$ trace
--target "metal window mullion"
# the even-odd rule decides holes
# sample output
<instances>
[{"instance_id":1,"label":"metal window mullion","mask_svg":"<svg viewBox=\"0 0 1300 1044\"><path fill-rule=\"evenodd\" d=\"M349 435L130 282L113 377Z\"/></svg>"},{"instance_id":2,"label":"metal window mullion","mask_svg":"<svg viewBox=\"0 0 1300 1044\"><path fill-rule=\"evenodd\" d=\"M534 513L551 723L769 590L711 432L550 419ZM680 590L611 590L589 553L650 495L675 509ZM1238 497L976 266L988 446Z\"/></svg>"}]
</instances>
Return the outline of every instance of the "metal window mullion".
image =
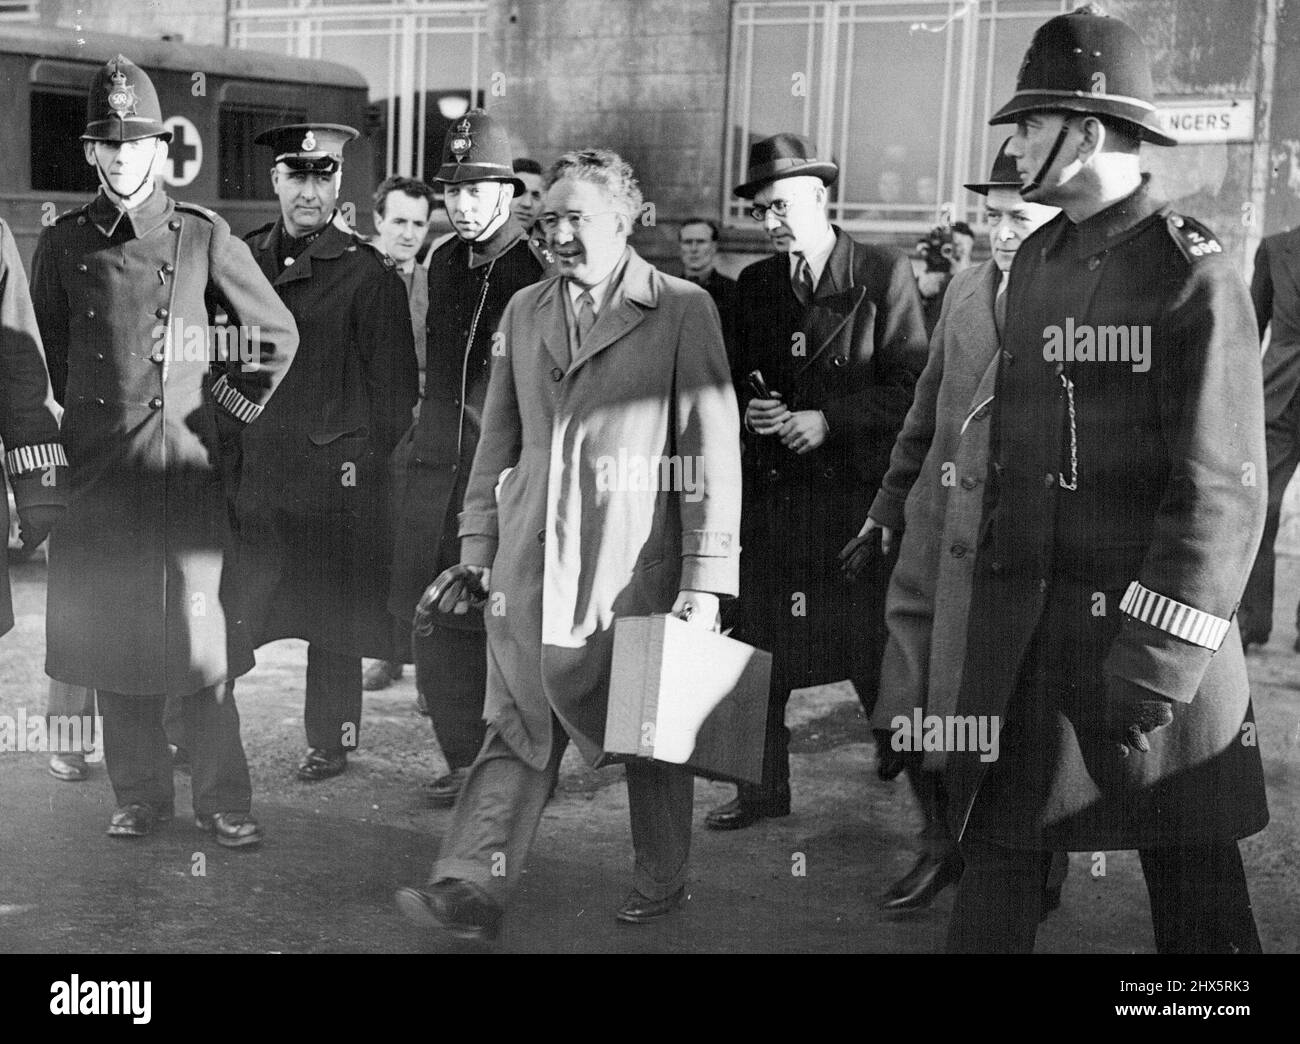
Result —
<instances>
[{"instance_id":1,"label":"metal window mullion","mask_svg":"<svg viewBox=\"0 0 1300 1044\"><path fill-rule=\"evenodd\" d=\"M474 107L477 101L476 94L480 79L480 38L478 32L473 31L473 44L471 50L471 69L469 89L469 96L470 108Z\"/></svg>"},{"instance_id":2,"label":"metal window mullion","mask_svg":"<svg viewBox=\"0 0 1300 1044\"><path fill-rule=\"evenodd\" d=\"M948 153L948 132L951 125L952 97L952 87L953 37L952 33L945 33L944 62L944 73L941 97L941 110L939 122L939 152L937 160L937 170L936 185L943 185ZM949 0L948 12L951 18L954 0Z\"/></svg>"},{"instance_id":3,"label":"metal window mullion","mask_svg":"<svg viewBox=\"0 0 1300 1044\"><path fill-rule=\"evenodd\" d=\"M751 23L748 27L746 43L746 57L744 75L745 90L741 141L746 150L749 142L752 112L752 93L754 58L754 27Z\"/></svg>"},{"instance_id":4,"label":"metal window mullion","mask_svg":"<svg viewBox=\"0 0 1300 1044\"><path fill-rule=\"evenodd\" d=\"M733 13L733 19L730 43L729 67L732 77L727 103L728 107L725 117L724 166L722 206L724 222L730 211L731 191L735 183L733 179L733 166L735 162L735 136L732 132L732 121L740 115L736 110L741 92L736 78L739 67L739 53L741 30L737 8Z\"/></svg>"},{"instance_id":5,"label":"metal window mullion","mask_svg":"<svg viewBox=\"0 0 1300 1044\"><path fill-rule=\"evenodd\" d=\"M395 67L394 95L403 99L399 138L400 173L410 178L413 167L416 113L415 104L415 16L406 13L390 20L390 24L399 43L400 49L400 63Z\"/></svg>"},{"instance_id":6,"label":"metal window mullion","mask_svg":"<svg viewBox=\"0 0 1300 1044\"><path fill-rule=\"evenodd\" d=\"M856 44L856 24L851 18L847 23L847 35L845 43L843 68L837 70L843 82L842 103L840 114L840 136L838 157L832 156L839 164L840 203L841 209L848 201L847 196L851 165L848 142L852 95L851 91L854 66L854 51ZM839 214L843 221L843 208Z\"/></svg>"},{"instance_id":7,"label":"metal window mullion","mask_svg":"<svg viewBox=\"0 0 1300 1044\"><path fill-rule=\"evenodd\" d=\"M818 8L825 6L820 4L810 4L809 9L809 15L806 25L806 41L804 73L806 83L813 76L814 44L818 15ZM810 131L811 93L805 89L801 129L801 133L808 137Z\"/></svg>"},{"instance_id":8,"label":"metal window mullion","mask_svg":"<svg viewBox=\"0 0 1300 1044\"><path fill-rule=\"evenodd\" d=\"M974 91L974 71L978 23L974 16L979 3L966 4L960 19L962 27L961 52L955 122L956 130L950 187L948 197L954 203L953 220L965 220L967 208L964 184L966 172L963 168L970 160L973 121Z\"/></svg>"},{"instance_id":9,"label":"metal window mullion","mask_svg":"<svg viewBox=\"0 0 1300 1044\"><path fill-rule=\"evenodd\" d=\"M823 22L822 61L820 67L828 71L819 78L818 91L818 118L814 144L819 153L823 149L830 150L834 141L835 86L840 71L838 65L839 19L843 3L829 3L822 6ZM832 204L833 214L840 204Z\"/></svg>"},{"instance_id":10,"label":"metal window mullion","mask_svg":"<svg viewBox=\"0 0 1300 1044\"><path fill-rule=\"evenodd\" d=\"M424 166L427 137L427 120L429 47L428 18L424 16L417 19L417 36L419 49L415 71L415 79L418 86L417 121L416 127L417 133L415 156L415 172L413 176L418 180L425 180L425 170Z\"/></svg>"}]
</instances>

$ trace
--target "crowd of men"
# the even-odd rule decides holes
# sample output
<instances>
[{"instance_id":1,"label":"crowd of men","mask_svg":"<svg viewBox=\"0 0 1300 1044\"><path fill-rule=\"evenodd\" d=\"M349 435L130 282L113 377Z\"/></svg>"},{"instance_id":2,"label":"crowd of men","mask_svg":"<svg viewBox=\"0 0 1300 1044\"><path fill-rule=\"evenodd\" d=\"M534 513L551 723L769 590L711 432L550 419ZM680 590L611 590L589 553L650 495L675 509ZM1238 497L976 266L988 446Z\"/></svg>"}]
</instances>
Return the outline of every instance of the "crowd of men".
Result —
<instances>
[{"instance_id":1,"label":"crowd of men","mask_svg":"<svg viewBox=\"0 0 1300 1044\"><path fill-rule=\"evenodd\" d=\"M360 742L363 688L383 688L409 664L449 772L425 785L430 803L456 809L427 882L395 897L411 921L465 939L496 936L570 741L589 763L601 758L616 617L669 612L772 652L762 777L706 816L707 828L735 831L794 810L785 709L792 689L850 679L877 732L880 777L906 773L925 823L916 865L882 897L886 910L918 909L955 881L950 951L1026 951L1060 895L1069 852L1137 848L1148 885L1156 945L1163 953L1260 950L1237 841L1268 822L1243 652L1233 618L1266 523L1266 482L1296 463L1266 464L1258 321L1245 285L1206 228L1157 198L1139 166L1139 144L1173 145L1158 123L1144 45L1124 22L1082 9L1040 26L995 124L1015 124L987 179L967 186L983 197L992 257L921 289L905 254L850 237L826 216L838 167L798 133L753 142L740 196L773 248L732 282L715 270L719 226L705 217L680 224L683 279L660 272L628 243L644 201L630 165L603 148L567 152L548 169L513 157L506 127L481 109L452 124L435 177L453 234L425 247L437 197L429 184L391 177L375 193L375 241L355 235L337 213L348 127L300 123L263 132L282 216L239 241L218 214L169 198L156 178L169 140L149 77L120 56L91 85L84 148L102 191L41 235L29 292L8 231L0 225L7 395L0 425L26 543L50 537L47 660L52 702L99 700L106 767L117 801L108 834L144 838L174 814L173 747L192 763L195 823L229 848L259 844L233 689L266 641L306 640L304 783L337 777ZM626 766L635 872L619 920L653 923L681 907L689 868L694 776L683 766L641 759ZM595 477L600 459L692 459L697 488L608 489ZM214 319L259 339L237 358L194 358L175 342ZM1049 352L1046 331L1134 329L1132 353ZM993 746L922 741L921 718L989 727ZM50 768L62 780L86 778L79 752L59 752Z\"/></svg>"}]
</instances>

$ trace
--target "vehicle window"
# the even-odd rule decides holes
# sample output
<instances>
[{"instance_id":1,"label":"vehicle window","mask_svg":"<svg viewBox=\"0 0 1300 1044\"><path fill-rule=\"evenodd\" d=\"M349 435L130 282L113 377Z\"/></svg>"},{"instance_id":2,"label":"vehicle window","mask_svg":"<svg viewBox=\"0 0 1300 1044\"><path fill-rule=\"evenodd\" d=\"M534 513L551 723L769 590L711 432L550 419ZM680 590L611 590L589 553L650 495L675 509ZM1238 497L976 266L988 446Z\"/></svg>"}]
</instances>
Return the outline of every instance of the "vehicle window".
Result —
<instances>
[{"instance_id":1,"label":"vehicle window","mask_svg":"<svg viewBox=\"0 0 1300 1044\"><path fill-rule=\"evenodd\" d=\"M80 135L85 129L86 105L84 93L32 89L30 97L31 150L30 155L30 182L32 191L90 193L97 192L98 182L94 168L86 163Z\"/></svg>"},{"instance_id":2,"label":"vehicle window","mask_svg":"<svg viewBox=\"0 0 1300 1044\"><path fill-rule=\"evenodd\" d=\"M219 195L222 200L272 200L276 198L271 186L269 172L272 165L270 149L253 144L253 139L263 130L278 125L306 122L306 110L224 103L219 110Z\"/></svg>"}]
</instances>

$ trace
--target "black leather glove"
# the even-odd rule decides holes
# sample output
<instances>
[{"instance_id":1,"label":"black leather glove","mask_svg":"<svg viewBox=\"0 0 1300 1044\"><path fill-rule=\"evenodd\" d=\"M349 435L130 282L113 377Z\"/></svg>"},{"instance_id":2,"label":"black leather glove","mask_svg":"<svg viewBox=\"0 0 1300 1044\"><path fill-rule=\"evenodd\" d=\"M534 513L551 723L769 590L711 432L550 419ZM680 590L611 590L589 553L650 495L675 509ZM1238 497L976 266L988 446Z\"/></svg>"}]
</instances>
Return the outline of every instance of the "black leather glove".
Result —
<instances>
[{"instance_id":1,"label":"black leather glove","mask_svg":"<svg viewBox=\"0 0 1300 1044\"><path fill-rule=\"evenodd\" d=\"M60 505L32 505L19 510L20 528L19 534L24 550L30 552L40 545L48 536L53 527L63 515L65 508Z\"/></svg>"},{"instance_id":2,"label":"black leather glove","mask_svg":"<svg viewBox=\"0 0 1300 1044\"><path fill-rule=\"evenodd\" d=\"M489 572L485 567L458 564L443 571L425 591L417 604L412 626L417 635L426 636L432 633L435 612L455 613L459 604L466 607L458 611L463 614L471 607L480 608L486 603L488 592L484 581Z\"/></svg>"},{"instance_id":3,"label":"black leather glove","mask_svg":"<svg viewBox=\"0 0 1300 1044\"><path fill-rule=\"evenodd\" d=\"M855 581L881 554L881 529L875 528L865 535L852 538L839 553L839 559L845 579L849 582Z\"/></svg>"},{"instance_id":4,"label":"black leather glove","mask_svg":"<svg viewBox=\"0 0 1300 1044\"><path fill-rule=\"evenodd\" d=\"M1149 752L1151 748L1145 735L1171 724L1173 720L1172 701L1120 677L1107 675L1106 682L1105 733L1119 746L1121 755L1127 757L1130 751Z\"/></svg>"},{"instance_id":5,"label":"black leather glove","mask_svg":"<svg viewBox=\"0 0 1300 1044\"><path fill-rule=\"evenodd\" d=\"M873 730L877 749L877 774L880 779L887 782L896 778L907 766L909 752L895 750L892 743L893 731L884 729Z\"/></svg>"}]
</instances>

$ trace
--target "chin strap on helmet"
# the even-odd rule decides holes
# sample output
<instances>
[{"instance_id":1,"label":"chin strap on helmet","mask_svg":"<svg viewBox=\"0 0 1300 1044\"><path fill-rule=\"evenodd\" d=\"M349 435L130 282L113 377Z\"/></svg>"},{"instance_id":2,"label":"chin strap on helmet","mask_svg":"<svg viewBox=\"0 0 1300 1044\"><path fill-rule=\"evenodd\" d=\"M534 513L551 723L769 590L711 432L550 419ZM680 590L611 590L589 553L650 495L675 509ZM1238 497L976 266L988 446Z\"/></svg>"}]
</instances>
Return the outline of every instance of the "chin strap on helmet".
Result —
<instances>
[{"instance_id":1,"label":"chin strap on helmet","mask_svg":"<svg viewBox=\"0 0 1300 1044\"><path fill-rule=\"evenodd\" d=\"M124 200L134 197L154 175L152 161L145 174L133 190L127 193L122 193L113 188L110 180L99 160L97 151L95 151L95 164L100 180L101 186L108 192L119 199Z\"/></svg>"},{"instance_id":2,"label":"chin strap on helmet","mask_svg":"<svg viewBox=\"0 0 1300 1044\"><path fill-rule=\"evenodd\" d=\"M1069 130L1068 117L1067 122L1063 122L1054 144L1045 160L1032 179L1021 186L1019 190L1021 197L1039 188L1063 146Z\"/></svg>"}]
</instances>

